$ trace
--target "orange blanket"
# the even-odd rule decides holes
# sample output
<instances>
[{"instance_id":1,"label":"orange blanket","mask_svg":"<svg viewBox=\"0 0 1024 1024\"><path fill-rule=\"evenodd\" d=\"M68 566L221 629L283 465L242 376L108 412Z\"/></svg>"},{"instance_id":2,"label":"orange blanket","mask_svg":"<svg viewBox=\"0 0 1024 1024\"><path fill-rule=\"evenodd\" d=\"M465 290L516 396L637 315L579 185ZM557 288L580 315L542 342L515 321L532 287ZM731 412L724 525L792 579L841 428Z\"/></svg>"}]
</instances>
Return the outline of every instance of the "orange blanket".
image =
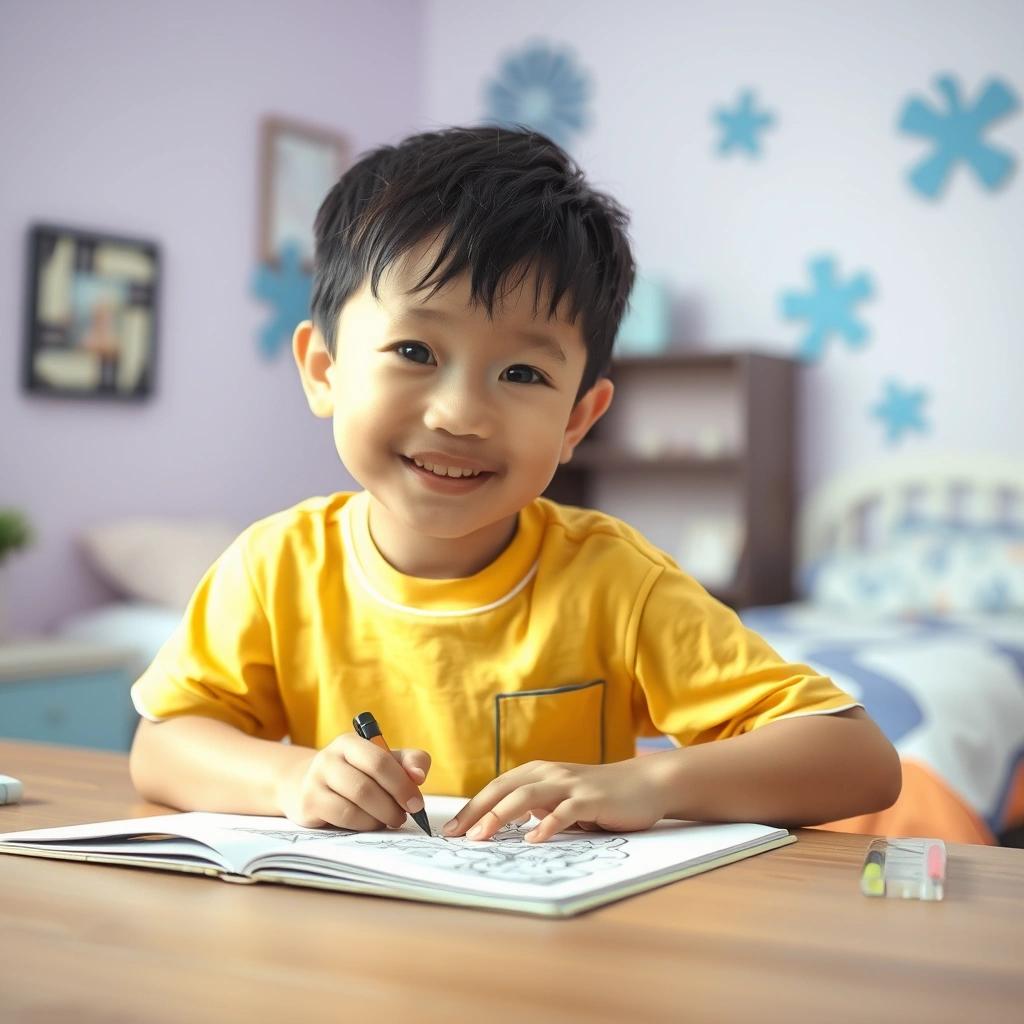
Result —
<instances>
[{"instance_id":1,"label":"orange blanket","mask_svg":"<svg viewBox=\"0 0 1024 1024\"><path fill-rule=\"evenodd\" d=\"M829 830L874 835L930 837L958 843L997 845L997 840L985 822L940 778L927 768L911 760L903 760L903 787L900 797L893 806L883 811L832 822L818 827ZM1024 764L1018 769L1013 785L1004 828L1024 821Z\"/></svg>"}]
</instances>

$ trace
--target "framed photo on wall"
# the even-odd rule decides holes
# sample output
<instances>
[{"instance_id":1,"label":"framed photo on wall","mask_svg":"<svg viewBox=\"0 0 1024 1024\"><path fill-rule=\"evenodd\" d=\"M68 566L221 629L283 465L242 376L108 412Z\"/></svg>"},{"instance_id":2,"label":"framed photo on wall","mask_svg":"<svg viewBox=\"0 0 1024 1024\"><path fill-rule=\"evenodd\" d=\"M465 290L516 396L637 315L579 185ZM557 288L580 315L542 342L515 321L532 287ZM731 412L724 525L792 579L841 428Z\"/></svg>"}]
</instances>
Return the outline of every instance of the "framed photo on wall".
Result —
<instances>
[{"instance_id":1,"label":"framed photo on wall","mask_svg":"<svg viewBox=\"0 0 1024 1024\"><path fill-rule=\"evenodd\" d=\"M332 131L277 117L268 117L263 120L261 132L261 159L259 261L266 265L276 266L284 247L290 243L297 246L303 268L308 272L312 271L314 248L313 226L316 213L325 196L347 167L351 157L350 145L345 137Z\"/></svg>"},{"instance_id":2,"label":"framed photo on wall","mask_svg":"<svg viewBox=\"0 0 1024 1024\"><path fill-rule=\"evenodd\" d=\"M151 394L154 384L160 256L155 242L53 225L33 225L29 232L28 293L22 381L27 392L56 396L141 400Z\"/></svg>"}]
</instances>

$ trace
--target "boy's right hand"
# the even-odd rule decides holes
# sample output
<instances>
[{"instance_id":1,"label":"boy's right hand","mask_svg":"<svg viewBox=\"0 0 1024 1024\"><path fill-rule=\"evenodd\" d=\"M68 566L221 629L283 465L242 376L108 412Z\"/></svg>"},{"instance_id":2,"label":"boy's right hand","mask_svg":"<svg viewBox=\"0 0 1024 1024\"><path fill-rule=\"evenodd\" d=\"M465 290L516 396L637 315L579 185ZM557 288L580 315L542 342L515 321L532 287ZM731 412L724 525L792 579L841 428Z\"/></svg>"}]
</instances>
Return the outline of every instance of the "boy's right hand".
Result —
<instances>
[{"instance_id":1,"label":"boy's right hand","mask_svg":"<svg viewBox=\"0 0 1024 1024\"><path fill-rule=\"evenodd\" d=\"M306 827L332 826L360 831L376 830L386 826L397 827L404 823L407 815L423 809L423 800L417 787L422 784L431 765L430 755L421 749L384 750L350 731L339 736L327 746L290 766L281 780L278 791L278 803L289 820Z\"/></svg>"}]
</instances>

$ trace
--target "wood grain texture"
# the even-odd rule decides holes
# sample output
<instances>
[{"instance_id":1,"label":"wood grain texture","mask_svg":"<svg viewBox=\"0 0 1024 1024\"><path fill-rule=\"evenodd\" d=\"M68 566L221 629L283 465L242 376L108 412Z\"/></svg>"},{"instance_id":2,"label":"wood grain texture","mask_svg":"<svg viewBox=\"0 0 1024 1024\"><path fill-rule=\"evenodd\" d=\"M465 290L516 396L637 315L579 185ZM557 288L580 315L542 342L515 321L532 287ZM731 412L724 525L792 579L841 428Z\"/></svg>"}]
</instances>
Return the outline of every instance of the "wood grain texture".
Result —
<instances>
[{"instance_id":1,"label":"wood grain texture","mask_svg":"<svg viewBox=\"0 0 1024 1024\"><path fill-rule=\"evenodd\" d=\"M798 843L561 922L268 885L244 886L154 871L0 856L0 1019L6 1024L72 1019L78 1022L331 1021L371 1015L378 1021L538 1020L543 1021L866 1021L1019 1020L1024 992L1024 851L951 845L946 901L936 904L865 899L857 889L858 870L869 837L800 830ZM131 788L124 755L0 741L0 770L24 780L27 800L19 806L0 807L0 832L166 812L138 799Z\"/></svg>"}]
</instances>

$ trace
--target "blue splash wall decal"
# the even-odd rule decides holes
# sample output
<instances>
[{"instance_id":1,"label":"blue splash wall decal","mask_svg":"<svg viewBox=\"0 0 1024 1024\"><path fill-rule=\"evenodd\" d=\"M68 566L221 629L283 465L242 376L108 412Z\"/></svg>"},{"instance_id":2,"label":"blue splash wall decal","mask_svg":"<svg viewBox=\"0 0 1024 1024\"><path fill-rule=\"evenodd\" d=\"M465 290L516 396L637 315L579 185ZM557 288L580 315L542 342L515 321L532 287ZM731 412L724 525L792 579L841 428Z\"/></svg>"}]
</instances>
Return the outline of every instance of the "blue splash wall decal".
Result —
<instances>
[{"instance_id":1,"label":"blue splash wall decal","mask_svg":"<svg viewBox=\"0 0 1024 1024\"><path fill-rule=\"evenodd\" d=\"M869 333L865 325L855 318L855 304L871 297L873 293L872 281L865 272L859 273L844 283L837 280L834 257L820 256L810 262L809 267L813 288L806 292L787 291L781 295L781 311L784 318L806 320L810 326L807 333L800 341L797 354L803 361L815 361L820 359L830 335L837 334L843 337L851 348L860 348L865 344Z\"/></svg>"},{"instance_id":2,"label":"blue splash wall decal","mask_svg":"<svg viewBox=\"0 0 1024 1024\"><path fill-rule=\"evenodd\" d=\"M910 185L925 197L933 199L939 195L957 163L961 162L970 168L986 189L995 190L1008 179L1015 165L1014 155L984 141L983 134L990 125L1020 108L1019 99L1007 84L995 79L988 82L981 95L972 106L965 106L959 84L952 75L942 75L936 79L936 87L945 99L945 110L931 105L924 99L915 96L905 101L897 127L904 133L923 137L934 141L934 152L913 167L908 174Z\"/></svg>"},{"instance_id":3,"label":"blue splash wall decal","mask_svg":"<svg viewBox=\"0 0 1024 1024\"><path fill-rule=\"evenodd\" d=\"M912 430L921 433L927 433L929 426L924 417L922 406L929 398L924 389L913 389L905 387L894 381L888 381L885 386L885 394L877 404L871 407L872 415L881 420L886 430L886 441L891 445L900 442L905 434Z\"/></svg>"},{"instance_id":4,"label":"blue splash wall decal","mask_svg":"<svg viewBox=\"0 0 1024 1024\"><path fill-rule=\"evenodd\" d=\"M724 155L735 149L746 151L752 158L761 156L759 133L775 124L775 116L766 111L756 111L754 104L754 93L750 90L745 90L741 95L737 106L733 111L723 107L716 110L713 117L724 130L717 149L718 155Z\"/></svg>"},{"instance_id":5,"label":"blue splash wall decal","mask_svg":"<svg viewBox=\"0 0 1024 1024\"><path fill-rule=\"evenodd\" d=\"M524 124L546 135L566 148L575 136L586 128L588 120L586 106L590 91L588 77L577 66L569 49L556 50L543 42L534 42L504 60L497 78L487 83L485 90L488 119L498 124L511 125Z\"/></svg>"},{"instance_id":6,"label":"blue splash wall decal","mask_svg":"<svg viewBox=\"0 0 1024 1024\"><path fill-rule=\"evenodd\" d=\"M260 333L258 344L261 355L268 360L275 358L281 350L289 345L295 328L301 320L309 319L312 287L312 278L303 268L299 246L292 241L282 247L278 267L259 265L253 279L253 294L271 307L271 315Z\"/></svg>"}]
</instances>

